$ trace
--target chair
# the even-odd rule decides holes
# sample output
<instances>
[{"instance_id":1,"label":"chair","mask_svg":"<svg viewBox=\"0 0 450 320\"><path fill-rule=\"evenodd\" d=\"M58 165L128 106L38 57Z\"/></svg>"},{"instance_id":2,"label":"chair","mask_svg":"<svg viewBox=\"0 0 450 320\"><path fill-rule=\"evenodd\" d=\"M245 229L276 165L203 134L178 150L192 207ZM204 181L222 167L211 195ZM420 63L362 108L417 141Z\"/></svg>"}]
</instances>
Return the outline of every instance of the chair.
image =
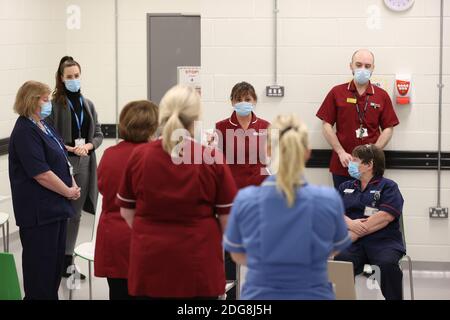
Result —
<instances>
[{"instance_id":1,"label":"chair","mask_svg":"<svg viewBox=\"0 0 450 320\"><path fill-rule=\"evenodd\" d=\"M0 225L2 228L2 236L3 242L4 252L9 252L9 214L2 212L0 212ZM6 227L6 233L5 230L5 225Z\"/></svg>"},{"instance_id":2,"label":"chair","mask_svg":"<svg viewBox=\"0 0 450 320\"><path fill-rule=\"evenodd\" d=\"M225 292L223 295L219 296L219 300L226 300L226 296L227 292L231 290L232 288L236 287L236 300L239 300L240 296L240 282L241 284L240 277L240 265L236 263L236 280L226 280ZM225 251L223 251L223 257L225 257Z\"/></svg>"},{"instance_id":3,"label":"chair","mask_svg":"<svg viewBox=\"0 0 450 320\"><path fill-rule=\"evenodd\" d=\"M241 279L240 270L240 265L238 264L236 264L236 280L228 280L226 281L225 294L220 298L223 300L227 299L226 298L226 293L234 287L236 287L236 300L239 300L240 298L240 282L241 284L240 277Z\"/></svg>"},{"instance_id":4,"label":"chair","mask_svg":"<svg viewBox=\"0 0 450 320\"><path fill-rule=\"evenodd\" d=\"M20 285L15 263L14 256L9 253L0 253L0 300L22 300Z\"/></svg>"},{"instance_id":5,"label":"chair","mask_svg":"<svg viewBox=\"0 0 450 320\"><path fill-rule=\"evenodd\" d=\"M408 262L409 275L410 283L410 290L411 300L414 300L414 293L413 280L412 265L412 261L410 257L410 256L405 253L405 255L401 259L406 258ZM400 231L402 235L402 240L406 251L406 243L404 229L403 219L403 215L400 215L399 222L400 227ZM404 299L404 287L402 282L402 293ZM400 266L401 268L401 263Z\"/></svg>"},{"instance_id":6,"label":"chair","mask_svg":"<svg viewBox=\"0 0 450 320\"><path fill-rule=\"evenodd\" d=\"M96 211L91 241L89 242L82 243L74 249L74 261L76 257L78 257L87 261L88 261L88 266L89 296L89 300L92 300L92 271L91 273L92 265L93 261L94 263L95 246L97 231L98 224L100 219L101 213L102 196L99 193L98 200L97 209ZM72 293L73 289L69 289L69 300L72 300Z\"/></svg>"},{"instance_id":7,"label":"chair","mask_svg":"<svg viewBox=\"0 0 450 320\"><path fill-rule=\"evenodd\" d=\"M339 261L328 260L328 274L329 280L333 285L333 287L337 300L356 300L355 279L354 281L353 262Z\"/></svg>"},{"instance_id":8,"label":"chair","mask_svg":"<svg viewBox=\"0 0 450 320\"><path fill-rule=\"evenodd\" d=\"M408 262L408 266L410 283L410 290L411 300L414 300L414 291L413 282L412 265L412 261L409 255L405 254L401 259L399 262L400 267L403 271L401 264L402 259L406 258ZM400 231L402 235L402 240L405 248L406 250L406 243L404 229L403 219L403 215L400 215L399 221ZM370 265L365 265L364 268L364 273L367 277L371 275L373 271ZM404 287L402 282L402 298L404 298Z\"/></svg>"}]
</instances>

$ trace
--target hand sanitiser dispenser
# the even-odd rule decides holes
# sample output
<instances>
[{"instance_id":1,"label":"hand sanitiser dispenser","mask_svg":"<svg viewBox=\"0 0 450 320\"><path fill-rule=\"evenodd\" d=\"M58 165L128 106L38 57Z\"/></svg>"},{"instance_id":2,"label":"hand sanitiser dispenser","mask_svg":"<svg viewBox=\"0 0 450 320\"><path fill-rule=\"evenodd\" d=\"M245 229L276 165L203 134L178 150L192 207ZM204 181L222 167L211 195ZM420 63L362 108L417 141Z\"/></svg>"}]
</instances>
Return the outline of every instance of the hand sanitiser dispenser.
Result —
<instances>
[{"instance_id":1,"label":"hand sanitiser dispenser","mask_svg":"<svg viewBox=\"0 0 450 320\"><path fill-rule=\"evenodd\" d=\"M397 74L396 77L394 90L395 94L395 100L397 105L407 105L411 104L411 75L409 74Z\"/></svg>"}]
</instances>

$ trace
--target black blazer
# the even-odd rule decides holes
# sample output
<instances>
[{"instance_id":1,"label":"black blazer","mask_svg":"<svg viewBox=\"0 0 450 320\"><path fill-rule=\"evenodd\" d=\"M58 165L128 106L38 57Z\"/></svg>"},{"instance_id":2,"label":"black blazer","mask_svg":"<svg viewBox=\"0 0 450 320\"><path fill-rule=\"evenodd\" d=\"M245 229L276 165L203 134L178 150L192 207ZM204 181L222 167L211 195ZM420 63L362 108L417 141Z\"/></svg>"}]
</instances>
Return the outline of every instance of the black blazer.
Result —
<instances>
[{"instance_id":1,"label":"black blazer","mask_svg":"<svg viewBox=\"0 0 450 320\"><path fill-rule=\"evenodd\" d=\"M86 201L83 206L83 210L90 213L95 214L97 206L98 193L97 174L97 164L95 151L102 143L103 139L103 135L101 128L93 102L83 96L82 95L83 105L86 111L86 116L89 117L90 123L88 139L94 146L94 148L90 155L89 172L89 186L88 190L83 190L80 192L88 192L86 199ZM70 107L52 101L52 112L46 121L54 126L55 128L62 137L66 145L72 141L72 113ZM76 156L70 158L74 167L75 174L79 173L78 167L79 161L77 161Z\"/></svg>"}]
</instances>

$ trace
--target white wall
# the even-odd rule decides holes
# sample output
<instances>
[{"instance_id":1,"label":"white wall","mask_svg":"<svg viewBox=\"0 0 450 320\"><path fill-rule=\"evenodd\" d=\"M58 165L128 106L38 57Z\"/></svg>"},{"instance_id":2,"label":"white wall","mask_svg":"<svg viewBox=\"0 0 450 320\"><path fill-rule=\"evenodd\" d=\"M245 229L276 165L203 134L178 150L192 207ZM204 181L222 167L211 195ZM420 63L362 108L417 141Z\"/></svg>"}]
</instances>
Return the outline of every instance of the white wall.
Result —
<instances>
[{"instance_id":1,"label":"white wall","mask_svg":"<svg viewBox=\"0 0 450 320\"><path fill-rule=\"evenodd\" d=\"M65 52L65 31L64 2L55 0L43 0L39 1L29 0L0 0L0 104L2 112L0 119L0 138L8 138L17 117L13 112L12 108L17 90L27 80L37 80L47 83L52 87L54 83L54 75L59 59ZM10 195L7 156L0 156L0 195ZM10 200L0 203L0 210L12 214L12 208ZM16 230L14 219L12 217L11 232Z\"/></svg>"},{"instance_id":2,"label":"white wall","mask_svg":"<svg viewBox=\"0 0 450 320\"><path fill-rule=\"evenodd\" d=\"M405 13L394 13L387 10L380 0L279 0L279 83L285 85L286 93L284 98L266 98L264 92L266 85L273 84L274 59L273 48L273 0L202 0L202 73L205 121L208 127L212 127L216 121L229 116L231 109L228 98L232 85L245 79L256 87L259 98L257 114L269 120L279 113L294 112L304 119L310 130L312 148L329 148L321 133L321 122L314 116L325 96L333 85L344 82L351 76L348 65L353 52L360 47L368 47L375 53L375 77L388 84L387 91L392 94L394 73L411 73L414 80L413 105L395 107L401 123L395 130L394 137L386 149L395 150L437 150L437 126L439 30L439 0L416 0L413 8ZM386 175L398 182L405 200L404 212L407 243L409 253L415 260L450 261L450 236L448 220L429 220L427 207L436 205L437 174L433 171L417 171L387 170ZM450 3L445 3L444 74L443 150L450 151L450 110ZM310 169L307 176L311 182L332 185L331 178L326 169ZM450 206L450 174L447 170L443 175L442 206ZM368 29L376 22L369 14L379 11L380 29Z\"/></svg>"},{"instance_id":3,"label":"white wall","mask_svg":"<svg viewBox=\"0 0 450 320\"><path fill-rule=\"evenodd\" d=\"M84 94L94 100L101 123L115 123L115 49L114 0L75 0L66 2L66 4L75 4L81 8L82 26L80 30L68 30L66 34L67 52L80 62L82 69L82 82ZM119 111L128 101L147 98L147 62L146 13L200 13L200 0L194 0L118 0L118 33L119 53L118 57L119 73Z\"/></svg>"},{"instance_id":4,"label":"white wall","mask_svg":"<svg viewBox=\"0 0 450 320\"><path fill-rule=\"evenodd\" d=\"M115 91L114 0L0 0L0 104L4 113L0 118L0 139L9 136L17 117L12 111L15 95L21 84L27 80L39 80L54 87L54 77L60 58L65 55L70 55L80 62L82 69L82 92L94 102L101 123L115 123ZM119 50L119 110L129 101L147 98L146 35L146 13L200 13L200 0L118 0L119 22L118 28ZM78 5L81 10L81 29L77 30L66 29L67 14L66 10L69 5ZM10 195L7 156L0 156L0 195ZM12 213L11 201L0 203L0 211ZM106 141L98 153L98 160L105 147L111 145L112 141ZM18 230L12 217L11 232Z\"/></svg>"}]
</instances>

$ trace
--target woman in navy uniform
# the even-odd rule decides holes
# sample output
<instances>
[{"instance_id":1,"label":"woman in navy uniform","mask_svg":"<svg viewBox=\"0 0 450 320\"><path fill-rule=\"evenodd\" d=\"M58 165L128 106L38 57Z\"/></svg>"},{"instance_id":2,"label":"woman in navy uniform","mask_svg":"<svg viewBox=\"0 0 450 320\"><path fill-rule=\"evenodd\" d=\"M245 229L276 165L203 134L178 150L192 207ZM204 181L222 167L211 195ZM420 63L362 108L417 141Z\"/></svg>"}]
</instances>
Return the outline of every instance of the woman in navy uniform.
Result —
<instances>
[{"instance_id":1,"label":"woman in navy uniform","mask_svg":"<svg viewBox=\"0 0 450 320\"><path fill-rule=\"evenodd\" d=\"M19 116L10 137L9 150L9 174L15 218L18 226L23 249L22 262L25 299L58 299L58 289L60 284L65 250L67 219L73 216L74 211L70 201L80 197L80 190L71 175L71 169L63 142L52 126L42 120L51 113L51 104L49 100L50 88L45 84L34 81L28 81L22 85L17 94L14 109Z\"/></svg>"},{"instance_id":2,"label":"woman in navy uniform","mask_svg":"<svg viewBox=\"0 0 450 320\"><path fill-rule=\"evenodd\" d=\"M377 265L380 271L379 278L382 293L387 300L402 300L402 275L398 262L405 253L405 249L399 224L399 220L403 206L403 197L397 185L394 181L384 178L385 162L384 151L372 144L357 146L352 152L353 160L349 164L348 168L349 174L355 179L343 183L338 187L344 202L346 217L346 222L352 238L353 243L351 247L337 256L334 260L349 261L353 262L355 274L361 273L365 264Z\"/></svg>"},{"instance_id":3,"label":"woman in navy uniform","mask_svg":"<svg viewBox=\"0 0 450 320\"><path fill-rule=\"evenodd\" d=\"M305 165L310 153L306 128L294 115L289 116L278 116L271 127L271 135L279 133L278 143L272 146L274 157L276 175L266 178L260 187L250 186L240 190L234 202L224 238L225 249L231 253L231 257L238 263L249 266L241 298L246 299L335 299L332 287L328 280L327 261L331 255L351 245L351 240L344 219L342 200L334 188L313 186L307 183L303 176Z\"/></svg>"}]
</instances>

